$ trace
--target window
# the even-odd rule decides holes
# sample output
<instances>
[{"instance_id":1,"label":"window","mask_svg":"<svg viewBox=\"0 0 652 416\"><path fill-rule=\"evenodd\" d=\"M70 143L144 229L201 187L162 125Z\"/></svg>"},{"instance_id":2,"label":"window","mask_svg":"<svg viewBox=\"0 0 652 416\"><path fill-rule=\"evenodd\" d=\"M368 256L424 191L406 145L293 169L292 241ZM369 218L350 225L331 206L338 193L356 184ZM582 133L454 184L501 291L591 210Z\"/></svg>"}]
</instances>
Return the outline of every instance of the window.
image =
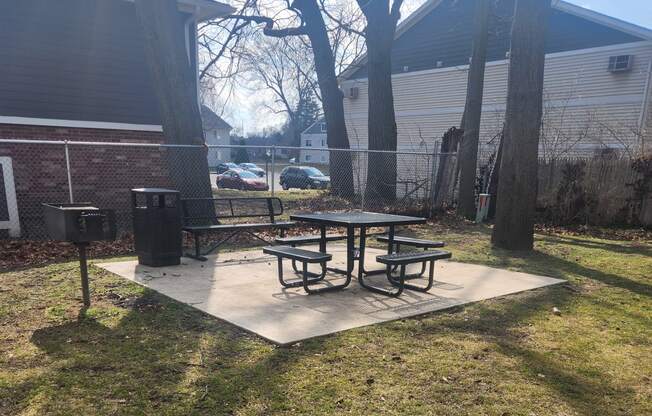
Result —
<instances>
[{"instance_id":1,"label":"window","mask_svg":"<svg viewBox=\"0 0 652 416\"><path fill-rule=\"evenodd\" d=\"M320 130L321 132L325 132L327 131L326 127L326 123L322 122L321 124L320 122Z\"/></svg>"},{"instance_id":2,"label":"window","mask_svg":"<svg viewBox=\"0 0 652 416\"><path fill-rule=\"evenodd\" d=\"M312 157L311 155L305 155L305 160L306 162L311 161Z\"/></svg>"},{"instance_id":3,"label":"window","mask_svg":"<svg viewBox=\"0 0 652 416\"><path fill-rule=\"evenodd\" d=\"M310 139L306 139L305 142L305 146L308 147L312 147L312 140Z\"/></svg>"}]
</instances>

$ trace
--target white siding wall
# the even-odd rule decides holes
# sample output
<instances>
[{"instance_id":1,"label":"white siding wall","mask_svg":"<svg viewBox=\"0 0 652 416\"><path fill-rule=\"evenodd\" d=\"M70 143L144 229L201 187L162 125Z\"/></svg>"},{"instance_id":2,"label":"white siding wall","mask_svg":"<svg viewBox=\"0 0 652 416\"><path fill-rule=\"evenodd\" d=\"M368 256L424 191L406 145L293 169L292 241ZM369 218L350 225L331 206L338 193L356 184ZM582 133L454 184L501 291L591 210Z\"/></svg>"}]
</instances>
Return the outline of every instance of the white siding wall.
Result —
<instances>
[{"instance_id":1,"label":"white siding wall","mask_svg":"<svg viewBox=\"0 0 652 416\"><path fill-rule=\"evenodd\" d=\"M328 147L326 142L327 138L327 134L311 134L303 133L301 136L301 145L302 149L300 152L300 163L327 164L329 161L329 152L322 150L313 150L322 148L326 149ZM308 141L310 142L311 146L307 146Z\"/></svg>"},{"instance_id":2,"label":"white siding wall","mask_svg":"<svg viewBox=\"0 0 652 416\"><path fill-rule=\"evenodd\" d=\"M540 154L547 157L590 152L605 146L633 150L640 147L639 123L652 56L652 42L638 42L631 44L589 49L548 55L546 61L544 88L545 104L543 133ZM431 152L447 129L460 123L464 106L468 67L429 70L393 75L393 83L399 138L399 150L419 150ZM488 63L486 71L481 132L481 157L486 157L497 144L496 137L500 131L505 109L508 61ZM343 87L359 87L358 99L345 99L345 113L352 147L367 148L367 80L344 81ZM607 71L609 56L634 54L633 69L629 72L614 74Z\"/></svg>"},{"instance_id":3,"label":"white siding wall","mask_svg":"<svg viewBox=\"0 0 652 416\"><path fill-rule=\"evenodd\" d=\"M213 130L204 130L206 144L211 145L230 145L230 129L213 129ZM215 167L220 163L230 161L231 150L226 148L210 148L208 152L208 163L210 167Z\"/></svg>"}]
</instances>

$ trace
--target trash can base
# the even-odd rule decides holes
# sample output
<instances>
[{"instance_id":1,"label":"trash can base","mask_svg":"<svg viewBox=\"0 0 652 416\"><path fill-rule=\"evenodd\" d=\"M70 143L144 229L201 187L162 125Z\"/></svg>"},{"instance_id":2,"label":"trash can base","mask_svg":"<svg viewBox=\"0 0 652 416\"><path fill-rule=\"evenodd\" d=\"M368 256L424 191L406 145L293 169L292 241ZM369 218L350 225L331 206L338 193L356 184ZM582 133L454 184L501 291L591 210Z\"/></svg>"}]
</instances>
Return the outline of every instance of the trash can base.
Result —
<instances>
[{"instance_id":1,"label":"trash can base","mask_svg":"<svg viewBox=\"0 0 652 416\"><path fill-rule=\"evenodd\" d=\"M154 267L175 266L180 264L180 257L155 257L138 255L138 261L140 265Z\"/></svg>"}]
</instances>

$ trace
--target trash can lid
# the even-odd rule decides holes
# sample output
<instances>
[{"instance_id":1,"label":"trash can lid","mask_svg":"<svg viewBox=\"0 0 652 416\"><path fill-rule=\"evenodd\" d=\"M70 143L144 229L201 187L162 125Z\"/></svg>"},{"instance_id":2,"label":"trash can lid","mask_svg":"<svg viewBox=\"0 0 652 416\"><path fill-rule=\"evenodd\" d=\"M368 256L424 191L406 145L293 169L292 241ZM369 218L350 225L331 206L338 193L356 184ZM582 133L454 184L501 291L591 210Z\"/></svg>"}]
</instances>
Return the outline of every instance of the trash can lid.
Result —
<instances>
[{"instance_id":1,"label":"trash can lid","mask_svg":"<svg viewBox=\"0 0 652 416\"><path fill-rule=\"evenodd\" d=\"M180 191L170 189L160 188L136 188L131 190L132 192L141 193L165 194L178 194L179 192Z\"/></svg>"}]
</instances>

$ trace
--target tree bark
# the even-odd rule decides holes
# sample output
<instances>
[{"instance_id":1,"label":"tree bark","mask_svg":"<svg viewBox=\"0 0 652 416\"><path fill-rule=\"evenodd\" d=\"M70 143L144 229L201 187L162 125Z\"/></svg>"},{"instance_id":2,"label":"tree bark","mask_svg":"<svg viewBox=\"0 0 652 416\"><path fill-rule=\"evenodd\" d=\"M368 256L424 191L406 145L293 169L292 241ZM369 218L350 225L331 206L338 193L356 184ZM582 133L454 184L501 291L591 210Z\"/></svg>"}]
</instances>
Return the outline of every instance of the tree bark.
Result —
<instances>
[{"instance_id":1,"label":"tree bark","mask_svg":"<svg viewBox=\"0 0 652 416\"><path fill-rule=\"evenodd\" d=\"M513 250L531 250L533 246L534 215L536 199L538 150L542 113L542 102L545 55L545 35L551 7L550 0L517 0L515 8L512 30L507 102L503 143L503 150L498 187L496 220L492 236L493 246Z\"/></svg>"},{"instance_id":2,"label":"tree bark","mask_svg":"<svg viewBox=\"0 0 652 416\"><path fill-rule=\"evenodd\" d=\"M334 57L323 18L316 0L296 0L292 6L300 11L305 24L306 33L310 40L314 55L315 68L322 99L322 105L326 122L327 134L327 141L329 149L350 149L349 139L346 128L343 101L343 93L339 88L335 71ZM347 198L354 197L353 171L350 151L330 151L329 162L331 177L331 191L336 195Z\"/></svg>"},{"instance_id":3,"label":"tree bark","mask_svg":"<svg viewBox=\"0 0 652 416\"><path fill-rule=\"evenodd\" d=\"M395 31L401 1L395 0L390 11L389 0L379 0L367 1L357 0L366 18L367 24L365 32L367 51L368 85L368 150L390 151L380 153L370 152L368 156L368 163L365 199L388 201L393 201L396 197L397 165L396 155L397 145L397 127L395 117L392 84L391 61L391 54Z\"/></svg>"},{"instance_id":4,"label":"tree bark","mask_svg":"<svg viewBox=\"0 0 652 416\"><path fill-rule=\"evenodd\" d=\"M195 81L185 44L186 35L182 17L178 11L176 0L135 0L135 7L144 38L144 48L152 85L158 101L165 140L169 144L194 145L202 145L205 143ZM183 197L212 197L206 148L168 148L166 151L170 175L176 189L180 191Z\"/></svg>"},{"instance_id":5,"label":"tree bark","mask_svg":"<svg viewBox=\"0 0 652 416\"><path fill-rule=\"evenodd\" d=\"M488 24L490 7L489 0L477 0L475 10L472 55L468 76L466 101L462 127L464 134L458 155L459 171L460 176L457 213L471 220L475 218L476 211L475 200L475 190L480 126L482 109L483 91L487 50Z\"/></svg>"}]
</instances>

